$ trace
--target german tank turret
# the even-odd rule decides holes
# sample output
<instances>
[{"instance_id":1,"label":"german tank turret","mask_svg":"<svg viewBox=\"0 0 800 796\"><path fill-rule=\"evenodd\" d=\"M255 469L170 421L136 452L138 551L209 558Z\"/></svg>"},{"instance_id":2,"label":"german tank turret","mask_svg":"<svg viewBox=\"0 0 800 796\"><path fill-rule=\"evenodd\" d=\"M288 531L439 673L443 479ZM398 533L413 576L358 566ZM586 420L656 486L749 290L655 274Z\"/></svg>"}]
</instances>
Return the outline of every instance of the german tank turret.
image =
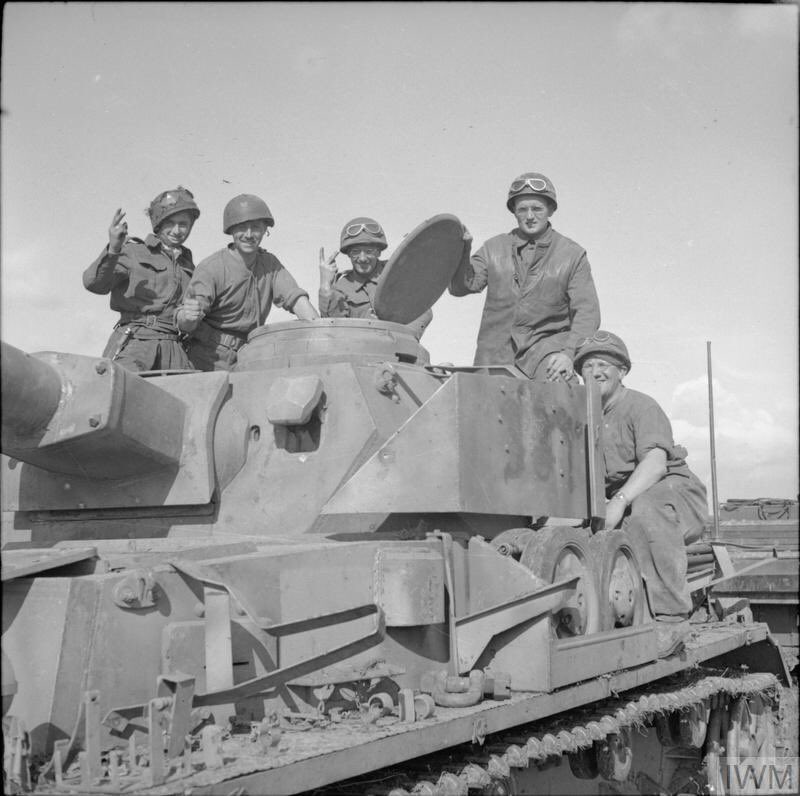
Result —
<instances>
[{"instance_id":1,"label":"german tank turret","mask_svg":"<svg viewBox=\"0 0 800 796\"><path fill-rule=\"evenodd\" d=\"M39 772L38 789L68 788L73 775L85 786L175 792L230 792L248 777L252 793L289 793L330 783L536 718L522 698L656 661L655 637L639 565L624 532L600 532L604 511L598 396L580 385L531 383L508 368L435 367L405 324L437 299L461 258L460 222L440 215L410 234L385 270L392 293L375 301L392 320L321 320L272 324L252 333L234 372L133 374L104 358L48 353L31 355L3 346L3 500L10 519L3 536L3 696L12 769ZM402 301L403 272L419 288ZM432 733L437 721L452 721L450 732ZM244 758L225 744L245 742ZM363 740L381 742L364 756ZM488 715L476 712L492 706L507 709Z\"/></svg>"}]
</instances>

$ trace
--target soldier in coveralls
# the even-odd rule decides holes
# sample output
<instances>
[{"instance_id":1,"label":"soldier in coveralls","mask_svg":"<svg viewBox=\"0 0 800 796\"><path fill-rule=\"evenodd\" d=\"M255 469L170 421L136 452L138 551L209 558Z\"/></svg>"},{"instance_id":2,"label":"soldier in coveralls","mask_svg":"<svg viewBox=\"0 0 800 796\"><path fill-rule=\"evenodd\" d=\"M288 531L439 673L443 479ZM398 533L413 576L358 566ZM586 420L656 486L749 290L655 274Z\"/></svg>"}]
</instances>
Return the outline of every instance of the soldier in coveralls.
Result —
<instances>
[{"instance_id":1,"label":"soldier in coveralls","mask_svg":"<svg viewBox=\"0 0 800 796\"><path fill-rule=\"evenodd\" d=\"M257 196L242 193L226 205L223 215L223 232L232 236L232 243L199 263L187 290L185 300L175 316L180 330L191 334L187 349L190 360L198 370L231 370L237 361L237 352L246 341L250 332L264 323L273 304L294 313L300 320L310 320L320 316L308 300L308 293L299 287L292 276L275 256L259 246L263 238L274 224L274 218L265 202Z\"/></svg>"},{"instance_id":2,"label":"soldier in coveralls","mask_svg":"<svg viewBox=\"0 0 800 796\"><path fill-rule=\"evenodd\" d=\"M339 250L325 259L324 248L320 248L320 277L319 300L320 313L324 317L355 318L376 318L374 310L374 299L379 278L386 264L386 260L379 260L380 252L386 249L388 245L384 231L378 222L369 217L357 217L346 223L341 232ZM434 316L429 308L420 317L408 324L418 341ZM349 256L353 270L337 272L336 257L340 252Z\"/></svg>"},{"instance_id":3,"label":"soldier in coveralls","mask_svg":"<svg viewBox=\"0 0 800 796\"><path fill-rule=\"evenodd\" d=\"M109 228L109 244L83 274L83 283L86 289L97 294L110 294L110 309L120 312L120 318L102 354L130 370L141 371L156 369L192 369L176 330L174 315L194 270L191 251L184 245L200 212L191 192L180 186L157 195L147 210L154 232L143 240L127 236L127 224L123 210L117 208Z\"/></svg>"},{"instance_id":4,"label":"soldier in coveralls","mask_svg":"<svg viewBox=\"0 0 800 796\"><path fill-rule=\"evenodd\" d=\"M632 367L625 343L615 334L599 331L579 344L574 365L579 369L585 382L593 380L599 387L603 411L603 450L606 472L606 528L622 527L631 537L646 578L650 602L656 616L660 655L664 656L676 651L689 631L688 619L692 606L687 579L687 556L684 546L700 538L707 516L706 488L686 464L687 450L674 443L670 422L658 403L646 394L624 387L622 380Z\"/></svg>"},{"instance_id":5,"label":"soldier in coveralls","mask_svg":"<svg viewBox=\"0 0 800 796\"><path fill-rule=\"evenodd\" d=\"M579 341L590 336L598 329L600 321L599 303L585 250L578 244L554 230L549 219L557 208L556 192L550 180L540 173L525 173L513 181L509 190L506 206L516 217L518 227L490 239L458 269L450 284L451 295L460 296L488 289L477 344L474 365L516 365L529 378L540 381L574 380L573 358Z\"/></svg>"}]
</instances>

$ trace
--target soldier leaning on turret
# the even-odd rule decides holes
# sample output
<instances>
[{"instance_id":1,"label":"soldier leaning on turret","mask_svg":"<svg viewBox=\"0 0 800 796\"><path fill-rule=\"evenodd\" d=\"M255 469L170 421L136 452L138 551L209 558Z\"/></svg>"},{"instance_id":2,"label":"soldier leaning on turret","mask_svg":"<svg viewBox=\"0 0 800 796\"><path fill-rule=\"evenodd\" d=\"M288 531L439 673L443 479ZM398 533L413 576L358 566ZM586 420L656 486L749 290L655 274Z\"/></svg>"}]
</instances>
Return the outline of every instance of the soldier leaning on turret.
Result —
<instances>
[{"instance_id":1,"label":"soldier leaning on turret","mask_svg":"<svg viewBox=\"0 0 800 796\"><path fill-rule=\"evenodd\" d=\"M658 403L648 395L624 386L622 380L632 367L626 344L615 334L599 331L581 343L576 352L575 365L585 382L593 381L599 388L602 406L602 430L606 496L605 527L611 529L621 526L631 537L647 582L649 601L655 614L659 654L664 657L677 650L690 630L688 620L692 605L687 578L687 555L685 546L700 538L707 517L707 500L705 486L686 464L687 450L674 443L670 421Z\"/></svg>"},{"instance_id":2,"label":"soldier leaning on turret","mask_svg":"<svg viewBox=\"0 0 800 796\"><path fill-rule=\"evenodd\" d=\"M319 317L308 296L274 254L260 247L260 243L275 222L267 204L258 196L242 194L229 201L223 212L223 233L232 237L232 243L199 263L186 292L186 298L176 314L178 329L191 335L188 345L188 355L195 367L204 371L233 369L238 357L238 350L245 343L250 332L265 322L273 304L295 314L300 320L311 320Z\"/></svg>"},{"instance_id":3,"label":"soldier leaning on turret","mask_svg":"<svg viewBox=\"0 0 800 796\"><path fill-rule=\"evenodd\" d=\"M516 217L518 227L490 239L458 269L451 282L450 294L462 296L488 289L477 344L474 365L515 365L531 379L539 381L575 380L573 360L577 343L597 331L600 321L599 303L585 250L578 244L554 230L549 220L558 207L553 183L541 173L528 172L515 179L509 189L506 206Z\"/></svg>"},{"instance_id":4,"label":"soldier leaning on turret","mask_svg":"<svg viewBox=\"0 0 800 796\"><path fill-rule=\"evenodd\" d=\"M116 210L109 228L109 244L83 274L83 283L86 289L97 294L111 294L110 307L121 314L103 353L127 369L137 371L156 369L193 369L176 331L174 315L194 270L191 251L184 245L200 212L190 191L180 186L156 195L147 211L154 231L143 240L127 236L128 228L122 208Z\"/></svg>"},{"instance_id":5,"label":"soldier leaning on turret","mask_svg":"<svg viewBox=\"0 0 800 796\"><path fill-rule=\"evenodd\" d=\"M386 264L386 260L380 260L380 253L388 247L384 230L378 222L369 217L357 217L346 223L341 232L339 249L326 259L324 249L320 249L320 278L319 301L320 312L323 317L358 318L376 318L374 300L379 278ZM434 316L429 308L420 317L408 324L418 341ZM351 259L352 270L338 272L335 260L340 251Z\"/></svg>"}]
</instances>

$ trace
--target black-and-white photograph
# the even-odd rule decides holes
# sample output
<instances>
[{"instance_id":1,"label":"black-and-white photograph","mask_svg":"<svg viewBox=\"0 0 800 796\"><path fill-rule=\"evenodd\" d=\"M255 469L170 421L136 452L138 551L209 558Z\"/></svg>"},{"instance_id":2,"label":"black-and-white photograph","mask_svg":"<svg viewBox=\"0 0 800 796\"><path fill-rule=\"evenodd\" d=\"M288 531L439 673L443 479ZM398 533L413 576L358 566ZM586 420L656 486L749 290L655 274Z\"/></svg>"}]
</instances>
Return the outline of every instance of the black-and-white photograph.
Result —
<instances>
[{"instance_id":1,"label":"black-and-white photograph","mask_svg":"<svg viewBox=\"0 0 800 796\"><path fill-rule=\"evenodd\" d=\"M530 794L742 794L798 792L798 270L798 7L796 3L588 2L10 2L3 5L0 163L0 319L2 390L2 704L4 793L272 796L526 796Z\"/></svg>"}]
</instances>

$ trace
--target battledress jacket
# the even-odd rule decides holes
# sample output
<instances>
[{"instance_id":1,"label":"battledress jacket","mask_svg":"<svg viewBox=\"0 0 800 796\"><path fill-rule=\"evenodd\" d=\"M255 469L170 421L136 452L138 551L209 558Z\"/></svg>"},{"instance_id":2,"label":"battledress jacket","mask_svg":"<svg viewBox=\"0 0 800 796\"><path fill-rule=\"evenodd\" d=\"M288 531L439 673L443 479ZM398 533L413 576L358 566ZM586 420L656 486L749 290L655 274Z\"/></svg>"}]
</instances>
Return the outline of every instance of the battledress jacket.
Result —
<instances>
[{"instance_id":1,"label":"battledress jacket","mask_svg":"<svg viewBox=\"0 0 800 796\"><path fill-rule=\"evenodd\" d=\"M533 252L526 257L530 265L524 262L520 250L530 243L516 229L491 238L458 269L450 284L450 294L460 296L488 289L478 337L474 365L515 364L529 376L533 376L537 366L550 354L563 351L573 358L577 347L584 338L592 336L600 324L599 304L585 249L549 226L547 231L533 242Z\"/></svg>"},{"instance_id":2,"label":"battledress jacket","mask_svg":"<svg viewBox=\"0 0 800 796\"><path fill-rule=\"evenodd\" d=\"M375 318L374 307L374 299L378 281L387 261L378 261L374 271L367 280L360 280L351 269L338 274L330 291L319 290L319 306L321 317L362 318ZM433 318L433 314L430 309L408 324L418 341L422 334Z\"/></svg>"},{"instance_id":3,"label":"battledress jacket","mask_svg":"<svg viewBox=\"0 0 800 796\"><path fill-rule=\"evenodd\" d=\"M127 368L137 370L156 368L185 368L190 366L178 337L174 321L175 312L191 279L194 269L191 250L183 246L175 257L156 235L150 234L143 240L131 236L125 241L119 254L112 253L107 246L83 273L83 284L86 289L97 294L110 294L110 308L120 313L120 319L106 346L103 356L110 356Z\"/></svg>"}]
</instances>

